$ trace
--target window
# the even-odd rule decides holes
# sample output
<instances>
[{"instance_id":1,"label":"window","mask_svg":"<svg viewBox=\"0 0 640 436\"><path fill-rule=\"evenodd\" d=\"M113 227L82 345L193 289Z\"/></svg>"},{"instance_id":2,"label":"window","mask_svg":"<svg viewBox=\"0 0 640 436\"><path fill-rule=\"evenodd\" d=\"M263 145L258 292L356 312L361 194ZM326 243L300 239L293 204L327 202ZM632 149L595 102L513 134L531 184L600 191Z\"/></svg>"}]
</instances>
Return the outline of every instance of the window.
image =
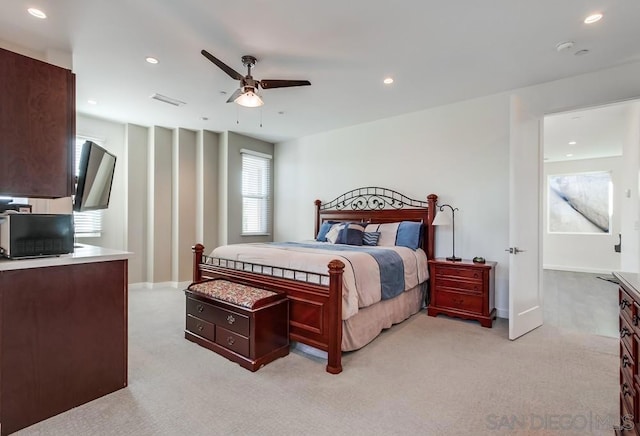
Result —
<instances>
[{"instance_id":1,"label":"window","mask_svg":"<svg viewBox=\"0 0 640 436\"><path fill-rule=\"evenodd\" d=\"M248 150L241 150L242 158L242 197L243 201L242 220L242 235L267 235L269 232L270 222L271 199L270 195L271 187L271 162L272 156Z\"/></svg>"},{"instance_id":2,"label":"window","mask_svg":"<svg viewBox=\"0 0 640 436\"><path fill-rule=\"evenodd\" d=\"M93 210L95 211L73 212L74 218L75 233L76 237L100 237L102 230L102 224L103 210ZM80 158L82 150L82 146L86 140L90 140L101 146L103 141L97 140L93 138L80 137L76 137L75 148L75 175L78 176Z\"/></svg>"}]
</instances>

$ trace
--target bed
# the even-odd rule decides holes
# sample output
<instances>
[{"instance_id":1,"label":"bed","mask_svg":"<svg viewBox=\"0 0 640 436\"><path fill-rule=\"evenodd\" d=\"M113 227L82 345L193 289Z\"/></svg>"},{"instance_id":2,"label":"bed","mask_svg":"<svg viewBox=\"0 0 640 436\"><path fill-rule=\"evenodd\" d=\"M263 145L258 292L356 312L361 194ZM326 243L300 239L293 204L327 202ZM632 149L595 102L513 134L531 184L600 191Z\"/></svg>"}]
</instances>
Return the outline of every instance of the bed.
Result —
<instances>
[{"instance_id":1,"label":"bed","mask_svg":"<svg viewBox=\"0 0 640 436\"><path fill-rule=\"evenodd\" d=\"M412 199L388 188L367 187L349 191L328 202L315 201L315 239L311 241L283 242L260 244L236 244L218 247L209 255L204 254L204 246L197 244L193 247L193 282L199 282L216 278L221 278L288 294L289 303L290 339L327 352L327 372L337 374L342 371L341 352L361 348L379 335L381 331L410 317L424 307L428 274L427 260L434 258L435 232L431 224L435 215L437 196L431 193L425 201ZM364 239L378 238L379 245L361 246L348 243L352 235ZM390 269L381 259L383 255L402 264L402 271ZM395 272L396 282L381 273ZM382 280L375 285L370 276L378 276ZM404 241L396 247L392 241Z\"/></svg>"}]
</instances>

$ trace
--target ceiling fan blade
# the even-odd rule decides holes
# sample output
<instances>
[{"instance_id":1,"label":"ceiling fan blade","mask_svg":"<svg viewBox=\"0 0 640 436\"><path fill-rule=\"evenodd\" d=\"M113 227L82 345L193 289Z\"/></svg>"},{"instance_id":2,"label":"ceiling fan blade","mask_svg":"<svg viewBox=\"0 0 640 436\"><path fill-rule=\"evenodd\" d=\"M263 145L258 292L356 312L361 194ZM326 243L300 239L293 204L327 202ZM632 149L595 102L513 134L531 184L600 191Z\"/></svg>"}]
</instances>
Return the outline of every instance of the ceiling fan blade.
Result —
<instances>
[{"instance_id":1,"label":"ceiling fan blade","mask_svg":"<svg viewBox=\"0 0 640 436\"><path fill-rule=\"evenodd\" d=\"M218 59L205 50L201 50L201 54L204 56L221 69L231 77L237 80L243 80L244 76L227 65L223 62Z\"/></svg>"},{"instance_id":2,"label":"ceiling fan blade","mask_svg":"<svg viewBox=\"0 0 640 436\"><path fill-rule=\"evenodd\" d=\"M227 101L227 103L231 103L233 102L244 92L242 88L239 88L231 95Z\"/></svg>"},{"instance_id":3,"label":"ceiling fan blade","mask_svg":"<svg viewBox=\"0 0 640 436\"><path fill-rule=\"evenodd\" d=\"M307 80L278 80L266 79L264 80L260 80L260 86L264 89L278 88L287 87L304 86L310 85L312 84Z\"/></svg>"}]
</instances>

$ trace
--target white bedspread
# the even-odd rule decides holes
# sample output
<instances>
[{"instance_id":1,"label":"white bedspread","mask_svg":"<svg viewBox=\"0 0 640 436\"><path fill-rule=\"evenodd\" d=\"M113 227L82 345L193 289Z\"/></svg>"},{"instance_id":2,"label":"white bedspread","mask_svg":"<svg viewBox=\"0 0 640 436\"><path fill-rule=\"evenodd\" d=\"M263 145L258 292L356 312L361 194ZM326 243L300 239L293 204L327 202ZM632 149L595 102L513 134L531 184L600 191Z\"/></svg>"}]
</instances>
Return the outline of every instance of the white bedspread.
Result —
<instances>
[{"instance_id":1,"label":"white bedspread","mask_svg":"<svg viewBox=\"0 0 640 436\"><path fill-rule=\"evenodd\" d=\"M357 313L359 308L367 307L381 300L380 270L377 261L368 253L353 251L336 251L294 246L281 246L268 244L253 243L249 244L236 244L218 247L210 255L221 258L323 274L327 274L329 262L333 259L341 260L345 265L345 269L343 277L343 295L342 320L347 319ZM426 254L422 249L415 250L400 246L386 246L381 248L393 250L400 255L404 262L405 292L428 279L428 266ZM302 241L306 244L328 245L328 243L309 241Z\"/></svg>"}]
</instances>

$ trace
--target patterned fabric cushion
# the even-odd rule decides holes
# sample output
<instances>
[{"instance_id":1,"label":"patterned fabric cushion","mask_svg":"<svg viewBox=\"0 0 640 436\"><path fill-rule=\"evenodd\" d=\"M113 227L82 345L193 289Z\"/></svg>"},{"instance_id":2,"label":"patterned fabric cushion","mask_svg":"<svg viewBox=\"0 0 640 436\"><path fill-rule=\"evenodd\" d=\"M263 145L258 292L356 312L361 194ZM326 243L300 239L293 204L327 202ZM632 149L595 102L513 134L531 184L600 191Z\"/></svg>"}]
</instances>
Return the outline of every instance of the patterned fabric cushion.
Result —
<instances>
[{"instance_id":1,"label":"patterned fabric cushion","mask_svg":"<svg viewBox=\"0 0 640 436\"><path fill-rule=\"evenodd\" d=\"M378 240L380 236L380 232L364 232L363 237L363 245L371 246L375 246L378 245Z\"/></svg>"},{"instance_id":2,"label":"patterned fabric cushion","mask_svg":"<svg viewBox=\"0 0 640 436\"><path fill-rule=\"evenodd\" d=\"M363 245L363 234L365 229L364 225L355 223L347 223L340 231L337 238L335 242L337 244L355 245L359 246Z\"/></svg>"},{"instance_id":3,"label":"patterned fabric cushion","mask_svg":"<svg viewBox=\"0 0 640 436\"><path fill-rule=\"evenodd\" d=\"M192 291L208 297L224 301L251 309L259 300L277 294L274 292L224 280L213 280L190 285L188 289Z\"/></svg>"}]
</instances>

